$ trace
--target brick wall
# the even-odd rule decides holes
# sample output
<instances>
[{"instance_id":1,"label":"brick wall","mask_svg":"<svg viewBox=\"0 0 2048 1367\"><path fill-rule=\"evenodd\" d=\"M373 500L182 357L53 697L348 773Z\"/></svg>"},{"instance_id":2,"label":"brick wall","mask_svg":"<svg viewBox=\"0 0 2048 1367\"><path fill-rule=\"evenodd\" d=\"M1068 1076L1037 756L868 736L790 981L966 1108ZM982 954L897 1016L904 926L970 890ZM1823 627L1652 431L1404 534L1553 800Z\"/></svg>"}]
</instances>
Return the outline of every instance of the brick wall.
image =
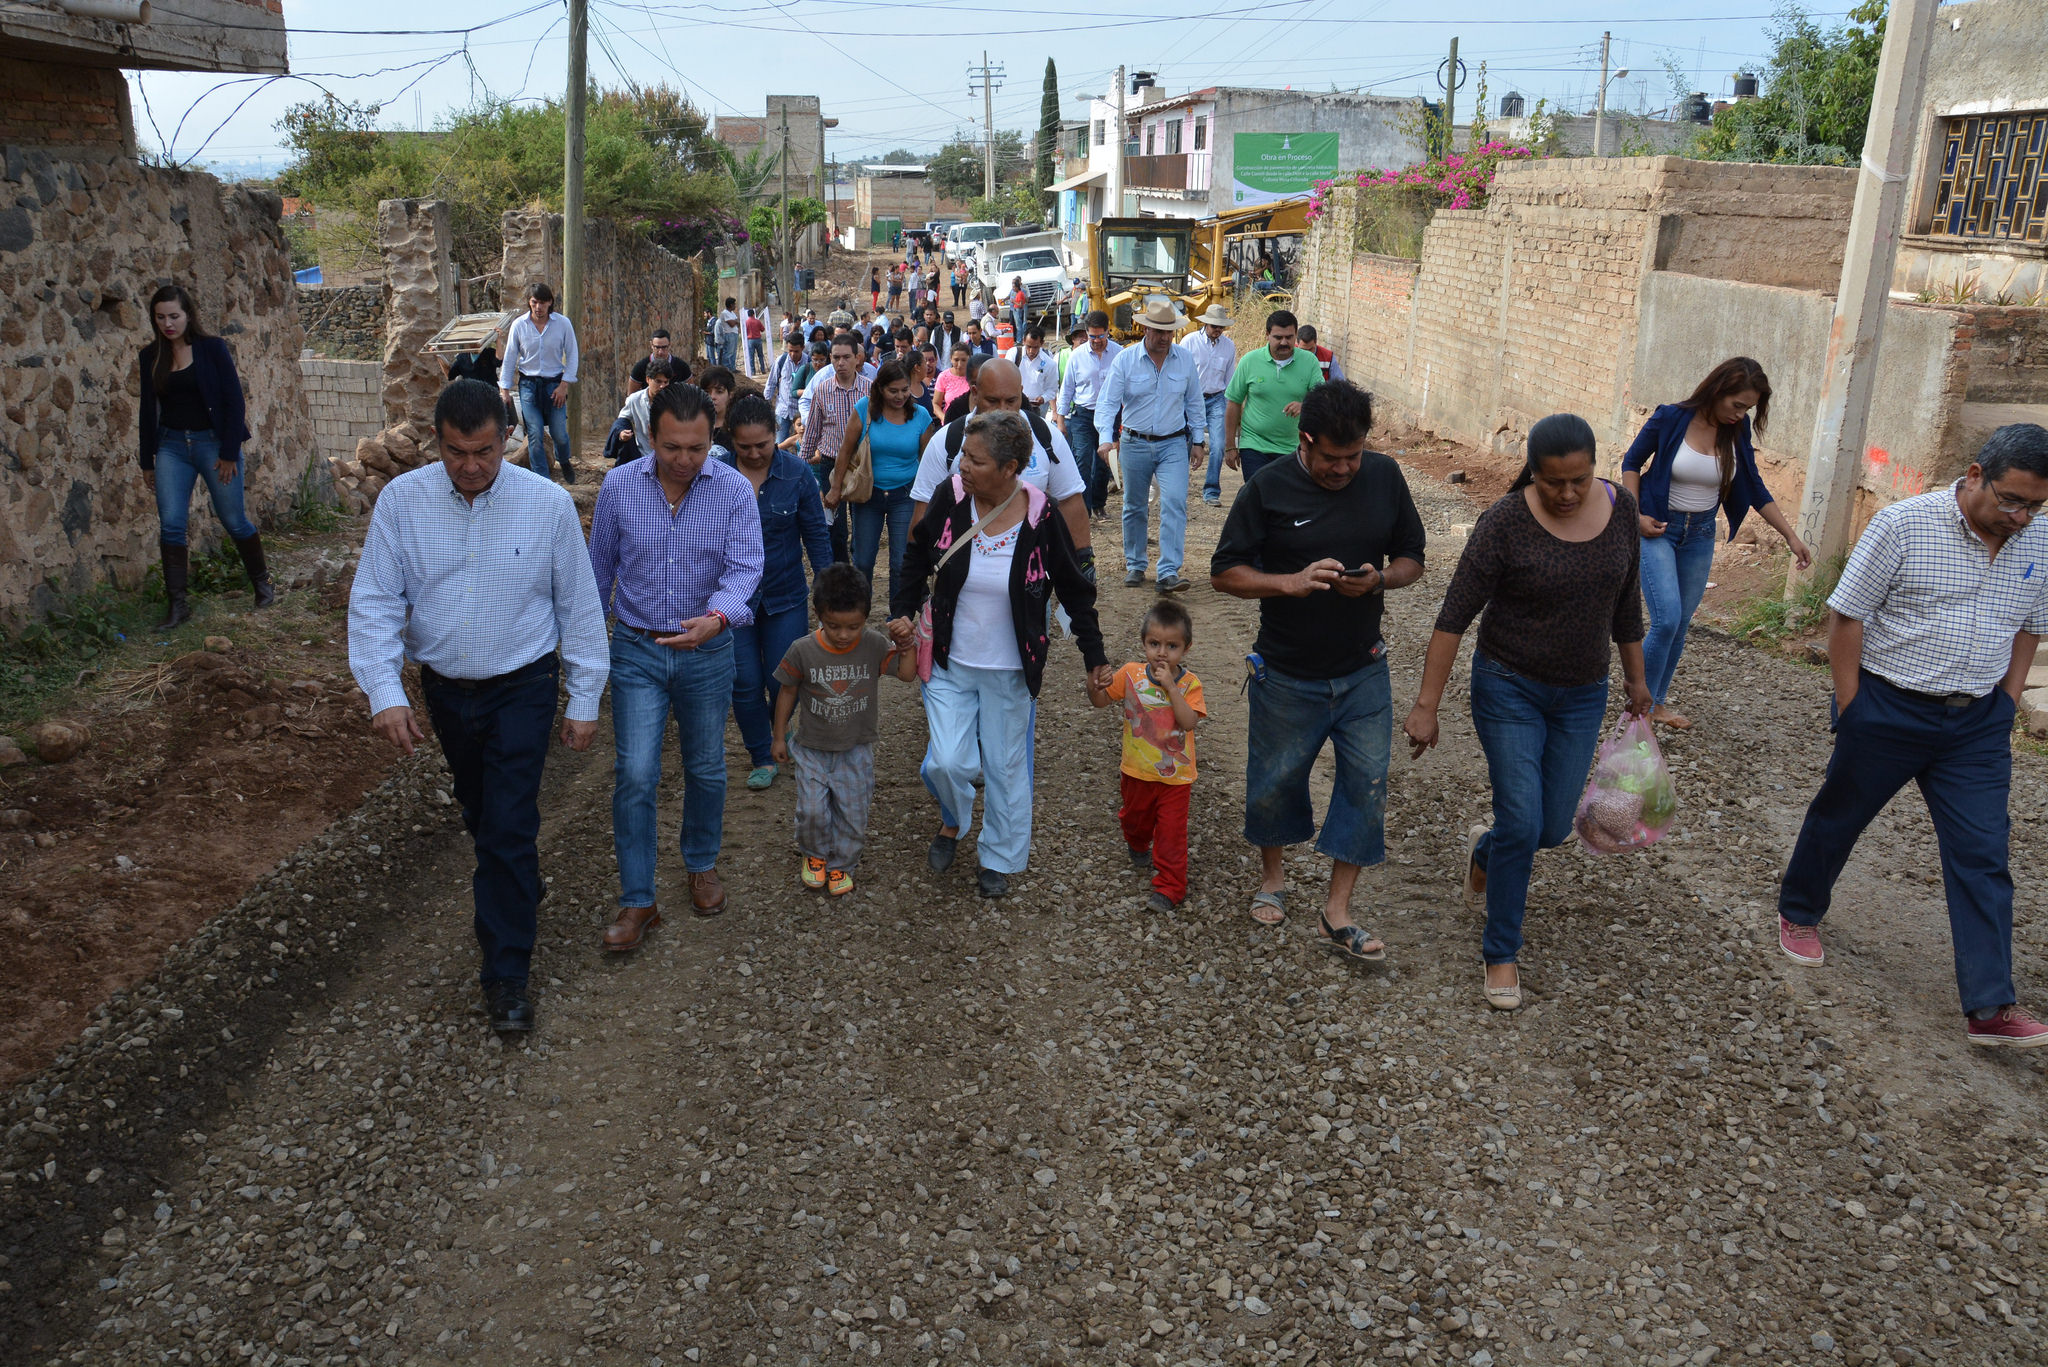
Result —
<instances>
[{"instance_id":1,"label":"brick wall","mask_svg":"<svg viewBox=\"0 0 2048 1367\"><path fill-rule=\"evenodd\" d=\"M121 70L0 57L0 145L53 149L73 153L135 154L126 84Z\"/></svg>"},{"instance_id":2,"label":"brick wall","mask_svg":"<svg viewBox=\"0 0 2048 1367\"><path fill-rule=\"evenodd\" d=\"M373 360L344 360L301 357L298 364L312 422L315 447L322 457L340 460L354 456L358 438L376 435L383 425L381 393L382 364Z\"/></svg>"}]
</instances>

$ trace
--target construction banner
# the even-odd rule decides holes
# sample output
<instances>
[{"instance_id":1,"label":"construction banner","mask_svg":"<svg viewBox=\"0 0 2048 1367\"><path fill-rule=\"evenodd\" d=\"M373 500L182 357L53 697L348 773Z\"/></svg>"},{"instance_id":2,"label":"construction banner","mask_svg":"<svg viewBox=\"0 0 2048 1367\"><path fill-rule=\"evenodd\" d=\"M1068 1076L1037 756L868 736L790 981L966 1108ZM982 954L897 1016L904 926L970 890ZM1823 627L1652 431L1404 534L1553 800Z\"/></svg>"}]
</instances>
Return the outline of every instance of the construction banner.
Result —
<instances>
[{"instance_id":1,"label":"construction banner","mask_svg":"<svg viewBox=\"0 0 2048 1367\"><path fill-rule=\"evenodd\" d=\"M1296 133L1238 133L1233 135L1232 205L1236 206L1255 205L1310 193L1316 181L1336 178L1339 160L1339 135L1335 133Z\"/></svg>"}]
</instances>

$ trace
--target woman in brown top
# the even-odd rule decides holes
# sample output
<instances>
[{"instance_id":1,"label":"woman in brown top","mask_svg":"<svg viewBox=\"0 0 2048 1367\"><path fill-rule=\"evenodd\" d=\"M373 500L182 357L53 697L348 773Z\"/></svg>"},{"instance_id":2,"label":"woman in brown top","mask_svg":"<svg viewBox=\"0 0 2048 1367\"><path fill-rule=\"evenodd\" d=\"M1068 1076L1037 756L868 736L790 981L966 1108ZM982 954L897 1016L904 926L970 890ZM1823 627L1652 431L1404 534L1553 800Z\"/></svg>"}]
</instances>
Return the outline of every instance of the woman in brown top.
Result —
<instances>
[{"instance_id":1,"label":"woman in brown top","mask_svg":"<svg viewBox=\"0 0 2048 1367\"><path fill-rule=\"evenodd\" d=\"M1595 438L1587 422L1573 414L1556 414L1539 421L1529 432L1527 464L1509 493L1480 516L1461 557L1428 647L1419 696L1403 729L1417 759L1439 739L1438 709L1466 628L1481 616L1472 668L1471 703L1475 727L1489 763L1494 824L1471 827L1465 895L1486 897L1485 998L1494 1009L1515 1010L1522 1004L1517 962L1533 855L1566 839L1604 724L1609 685L1609 639L1619 646L1631 714L1646 715L1653 704L1645 682L1637 507L1630 494L1594 477Z\"/></svg>"}]
</instances>

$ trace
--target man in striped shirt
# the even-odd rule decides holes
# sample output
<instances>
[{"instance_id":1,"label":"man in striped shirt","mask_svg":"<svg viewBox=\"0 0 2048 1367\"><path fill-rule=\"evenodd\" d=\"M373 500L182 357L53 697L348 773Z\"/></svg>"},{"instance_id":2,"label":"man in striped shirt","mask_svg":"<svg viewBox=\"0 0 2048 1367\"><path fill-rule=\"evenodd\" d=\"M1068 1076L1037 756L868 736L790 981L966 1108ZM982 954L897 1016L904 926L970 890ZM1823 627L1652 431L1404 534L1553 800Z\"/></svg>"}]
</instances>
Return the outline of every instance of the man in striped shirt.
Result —
<instances>
[{"instance_id":1,"label":"man in striped shirt","mask_svg":"<svg viewBox=\"0 0 2048 1367\"><path fill-rule=\"evenodd\" d=\"M862 374L861 347L849 331L833 338L830 347L830 369L815 376L810 385L801 450L802 459L809 463L822 493L830 488L831 473L855 405L870 392L871 379ZM834 516L831 531L834 561L842 564L848 560L849 506L842 503Z\"/></svg>"},{"instance_id":2,"label":"man in striped shirt","mask_svg":"<svg viewBox=\"0 0 2048 1367\"><path fill-rule=\"evenodd\" d=\"M492 1027L508 1033L532 1030L534 1018L527 987L542 888L538 871L538 796L561 676L566 673L569 698L560 737L571 750L586 751L594 735L607 675L603 618L574 500L548 479L504 462L506 410L491 385L463 378L444 388L433 414L441 460L395 477L377 501L351 593L348 641L351 671L368 698L373 732L409 755L423 738L400 676L406 658L420 661L420 684L475 851L475 928L482 952L481 978Z\"/></svg>"}]
</instances>

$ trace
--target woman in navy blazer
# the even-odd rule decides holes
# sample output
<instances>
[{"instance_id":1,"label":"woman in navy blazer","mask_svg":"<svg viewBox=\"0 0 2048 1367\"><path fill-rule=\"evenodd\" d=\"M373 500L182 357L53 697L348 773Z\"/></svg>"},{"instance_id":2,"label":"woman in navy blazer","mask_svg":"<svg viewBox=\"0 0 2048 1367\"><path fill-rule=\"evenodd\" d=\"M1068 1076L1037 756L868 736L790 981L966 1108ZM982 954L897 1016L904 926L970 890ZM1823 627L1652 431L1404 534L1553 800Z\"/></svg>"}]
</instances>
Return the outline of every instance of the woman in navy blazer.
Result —
<instances>
[{"instance_id":1,"label":"woman in navy blazer","mask_svg":"<svg viewBox=\"0 0 2048 1367\"><path fill-rule=\"evenodd\" d=\"M149 301L154 338L140 353L140 465L157 501L160 523L159 544L168 608L159 629L173 628L191 616L187 600L188 569L187 524L194 485L204 482L215 511L239 551L253 589L255 607L266 607L276 599L258 530L245 512L242 446L249 439L242 390L231 353L224 342L204 332L189 294L178 285L160 288Z\"/></svg>"},{"instance_id":2,"label":"woman in navy blazer","mask_svg":"<svg viewBox=\"0 0 2048 1367\"><path fill-rule=\"evenodd\" d=\"M1657 407L1621 462L1623 484L1638 500L1641 528L1640 577L1649 623L1644 649L1647 682L1655 703L1652 720L1683 730L1692 723L1665 703L1691 620L1705 591L1714 553L1717 510L1726 510L1731 541L1749 511L1756 512L1784 539L1802 571L1811 565L1811 553L1779 508L1758 474L1752 436L1767 426L1771 388L1764 370L1754 359L1735 356L1715 366L1684 402Z\"/></svg>"}]
</instances>

